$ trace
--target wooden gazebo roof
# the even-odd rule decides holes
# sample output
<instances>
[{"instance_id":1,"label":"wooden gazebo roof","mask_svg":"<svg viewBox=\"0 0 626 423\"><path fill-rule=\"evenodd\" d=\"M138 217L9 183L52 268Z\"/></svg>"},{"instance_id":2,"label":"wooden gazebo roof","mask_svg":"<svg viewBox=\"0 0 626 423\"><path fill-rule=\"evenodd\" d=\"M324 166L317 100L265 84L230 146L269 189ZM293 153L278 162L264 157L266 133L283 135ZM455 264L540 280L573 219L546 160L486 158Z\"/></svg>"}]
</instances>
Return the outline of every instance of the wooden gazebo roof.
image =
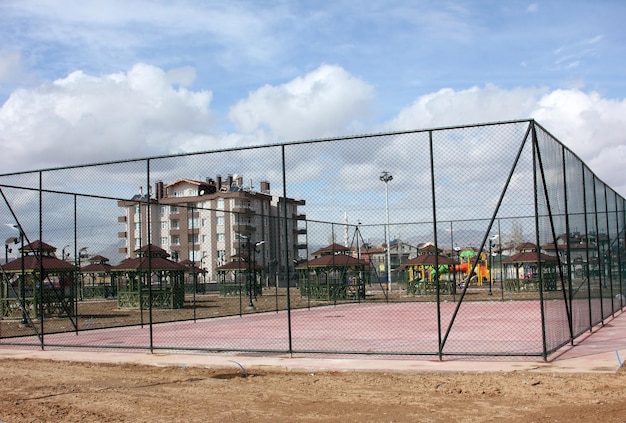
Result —
<instances>
[{"instance_id":1,"label":"wooden gazebo roof","mask_svg":"<svg viewBox=\"0 0 626 423\"><path fill-rule=\"evenodd\" d=\"M536 251L525 251L516 254L512 256L506 258L502 260L502 263L537 263L538 259L538 255ZM548 255L540 252L539 257L540 262L557 262L557 257Z\"/></svg>"},{"instance_id":2,"label":"wooden gazebo roof","mask_svg":"<svg viewBox=\"0 0 626 423\"><path fill-rule=\"evenodd\" d=\"M369 262L364 260L360 260L352 256L341 254L327 254L299 264L296 268L298 270L309 268L328 268L359 267L369 267Z\"/></svg>"},{"instance_id":3,"label":"wooden gazebo roof","mask_svg":"<svg viewBox=\"0 0 626 423\"><path fill-rule=\"evenodd\" d=\"M147 271L149 266L152 271L184 271L188 268L182 264L172 261L168 259L169 255L166 251L161 248L154 245L147 245L133 252L137 255L137 257L124 259L117 266L112 266L110 270L113 272L136 271Z\"/></svg>"},{"instance_id":4,"label":"wooden gazebo roof","mask_svg":"<svg viewBox=\"0 0 626 423\"><path fill-rule=\"evenodd\" d=\"M339 255L345 255L351 251L351 247L346 247L337 243L333 243L314 252L311 254L315 257L322 256L330 255L328 256Z\"/></svg>"},{"instance_id":5,"label":"wooden gazebo roof","mask_svg":"<svg viewBox=\"0 0 626 423\"><path fill-rule=\"evenodd\" d=\"M254 269L257 270L262 270L263 268L262 266L256 263L246 261L238 258L238 259L228 262L223 265L216 268L217 271L246 271Z\"/></svg>"},{"instance_id":6,"label":"wooden gazebo roof","mask_svg":"<svg viewBox=\"0 0 626 423\"><path fill-rule=\"evenodd\" d=\"M88 273L106 273L110 271L112 266L108 263L109 259L100 255L99 255L88 258L89 264L80 268L81 272Z\"/></svg>"},{"instance_id":7,"label":"wooden gazebo roof","mask_svg":"<svg viewBox=\"0 0 626 423\"><path fill-rule=\"evenodd\" d=\"M193 261L188 259L186 259L178 263L185 265L187 272L203 273L207 272L206 270L201 267L200 268L201 263L197 261Z\"/></svg>"},{"instance_id":8,"label":"wooden gazebo roof","mask_svg":"<svg viewBox=\"0 0 626 423\"><path fill-rule=\"evenodd\" d=\"M406 267L414 265L448 265L453 264L456 262L447 256L437 255L424 254L408 260L401 264L402 267Z\"/></svg>"},{"instance_id":9,"label":"wooden gazebo roof","mask_svg":"<svg viewBox=\"0 0 626 423\"><path fill-rule=\"evenodd\" d=\"M67 272L75 270L73 264L54 257L55 247L38 240L26 245L20 249L25 254L22 258L21 256L1 266L6 272L13 273L22 271L22 259L24 271L31 273L40 270L40 266L45 272ZM40 250L43 254L40 258L39 253Z\"/></svg>"}]
</instances>

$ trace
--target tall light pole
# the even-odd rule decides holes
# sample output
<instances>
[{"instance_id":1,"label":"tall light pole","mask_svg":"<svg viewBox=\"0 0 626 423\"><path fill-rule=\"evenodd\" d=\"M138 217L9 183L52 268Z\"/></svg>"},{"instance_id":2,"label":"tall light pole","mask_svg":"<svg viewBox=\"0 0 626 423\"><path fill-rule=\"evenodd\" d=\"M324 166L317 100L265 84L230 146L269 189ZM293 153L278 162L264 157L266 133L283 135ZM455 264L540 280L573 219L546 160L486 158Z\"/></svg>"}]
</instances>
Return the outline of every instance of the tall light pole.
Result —
<instances>
[{"instance_id":1,"label":"tall light pole","mask_svg":"<svg viewBox=\"0 0 626 423\"><path fill-rule=\"evenodd\" d=\"M393 178L391 174L387 171L383 171L379 178L383 182L385 183L386 207L386 216L385 239L385 243L387 251L387 274L388 292L391 293L391 260L389 240L390 237L389 232L389 205L388 184Z\"/></svg>"}]
</instances>

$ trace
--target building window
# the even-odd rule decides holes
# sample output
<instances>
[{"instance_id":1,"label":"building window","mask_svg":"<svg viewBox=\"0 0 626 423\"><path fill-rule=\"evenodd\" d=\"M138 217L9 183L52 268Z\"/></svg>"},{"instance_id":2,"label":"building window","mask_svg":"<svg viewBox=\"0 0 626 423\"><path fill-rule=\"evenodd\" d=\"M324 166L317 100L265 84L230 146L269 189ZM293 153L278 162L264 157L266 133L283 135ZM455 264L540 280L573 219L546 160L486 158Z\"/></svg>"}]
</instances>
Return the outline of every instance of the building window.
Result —
<instances>
[{"instance_id":1,"label":"building window","mask_svg":"<svg viewBox=\"0 0 626 423\"><path fill-rule=\"evenodd\" d=\"M134 227L135 231L138 233L140 232L141 228L141 223L139 222L135 222Z\"/></svg>"},{"instance_id":2,"label":"building window","mask_svg":"<svg viewBox=\"0 0 626 423\"><path fill-rule=\"evenodd\" d=\"M202 235L202 243L206 243L206 235Z\"/></svg>"},{"instance_id":3,"label":"building window","mask_svg":"<svg viewBox=\"0 0 626 423\"><path fill-rule=\"evenodd\" d=\"M198 228L199 223L199 219L197 218L189 218L188 221L188 227L189 229L194 228Z\"/></svg>"},{"instance_id":4,"label":"building window","mask_svg":"<svg viewBox=\"0 0 626 423\"><path fill-rule=\"evenodd\" d=\"M170 206L170 213L173 214L178 214L179 212L179 207L174 205Z\"/></svg>"},{"instance_id":5,"label":"building window","mask_svg":"<svg viewBox=\"0 0 626 423\"><path fill-rule=\"evenodd\" d=\"M135 248L140 248L141 246L141 239L139 238L135 238L134 240L134 244Z\"/></svg>"},{"instance_id":6,"label":"building window","mask_svg":"<svg viewBox=\"0 0 626 423\"><path fill-rule=\"evenodd\" d=\"M216 225L221 226L223 226L225 222L224 216L217 216L216 219Z\"/></svg>"},{"instance_id":7,"label":"building window","mask_svg":"<svg viewBox=\"0 0 626 423\"><path fill-rule=\"evenodd\" d=\"M171 229L179 229L179 220L175 219L174 219L170 221L170 225Z\"/></svg>"},{"instance_id":8,"label":"building window","mask_svg":"<svg viewBox=\"0 0 626 423\"><path fill-rule=\"evenodd\" d=\"M166 221L161 221L161 229L163 230L167 230L168 228L168 222Z\"/></svg>"},{"instance_id":9,"label":"building window","mask_svg":"<svg viewBox=\"0 0 626 423\"><path fill-rule=\"evenodd\" d=\"M162 205L161 205L159 209L160 210L160 214L163 215L166 213L166 206Z\"/></svg>"},{"instance_id":10,"label":"building window","mask_svg":"<svg viewBox=\"0 0 626 423\"><path fill-rule=\"evenodd\" d=\"M188 244L197 244L198 242L198 235L196 234L188 234L188 241L187 239Z\"/></svg>"},{"instance_id":11,"label":"building window","mask_svg":"<svg viewBox=\"0 0 626 423\"><path fill-rule=\"evenodd\" d=\"M217 200L217 209L222 210L224 209L224 199L220 198L218 199Z\"/></svg>"},{"instance_id":12,"label":"building window","mask_svg":"<svg viewBox=\"0 0 626 423\"><path fill-rule=\"evenodd\" d=\"M216 240L219 242L224 242L225 240L225 234L223 233L217 233L216 236Z\"/></svg>"},{"instance_id":13,"label":"building window","mask_svg":"<svg viewBox=\"0 0 626 423\"><path fill-rule=\"evenodd\" d=\"M160 241L163 246L167 245L168 238L166 237L161 237Z\"/></svg>"},{"instance_id":14,"label":"building window","mask_svg":"<svg viewBox=\"0 0 626 423\"><path fill-rule=\"evenodd\" d=\"M180 245L180 237L177 235L173 235L171 238L171 244L174 245Z\"/></svg>"}]
</instances>

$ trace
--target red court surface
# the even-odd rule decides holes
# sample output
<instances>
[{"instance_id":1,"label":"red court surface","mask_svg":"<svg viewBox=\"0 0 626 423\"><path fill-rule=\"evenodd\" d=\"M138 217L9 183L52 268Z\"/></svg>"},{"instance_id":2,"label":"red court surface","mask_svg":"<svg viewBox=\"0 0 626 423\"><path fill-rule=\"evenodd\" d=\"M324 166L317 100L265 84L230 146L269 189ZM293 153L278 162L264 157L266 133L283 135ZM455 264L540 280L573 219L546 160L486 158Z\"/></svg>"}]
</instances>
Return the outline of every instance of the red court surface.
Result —
<instances>
[{"instance_id":1,"label":"red court surface","mask_svg":"<svg viewBox=\"0 0 626 423\"><path fill-rule=\"evenodd\" d=\"M626 316L621 312L550 356L547 362L540 355L533 357L457 357L454 352L488 353L493 348L507 346L511 352L530 351L541 352L541 328L538 322L540 312L536 302L513 302L504 307L490 307L489 314L491 321L498 323L489 326L485 336L484 303L465 304L458 316L445 347L442 360L436 355L438 334L432 312L436 312L436 304L421 304L420 313L416 316L415 307L405 304L354 304L291 311L292 347L294 351L323 351L323 354L288 354L287 315L284 311L154 325L152 333L155 348L152 354L147 349L150 337L149 325L45 335L46 350L25 344L38 342L36 338L19 338L23 345L7 345L4 339L0 344L0 357L32 357L67 360L106 362L133 362L160 365L234 366L234 362L247 366L275 367L284 370L330 369L335 370L426 371L505 371L509 370L607 372L616 372L626 354ZM448 323L454 309L454 303L442 304L441 320ZM367 355L367 351L386 352L425 352L420 355ZM269 352L243 353L232 352L247 349ZM337 351L358 351L355 355L338 354ZM481 330L480 342L474 342Z\"/></svg>"}]
</instances>

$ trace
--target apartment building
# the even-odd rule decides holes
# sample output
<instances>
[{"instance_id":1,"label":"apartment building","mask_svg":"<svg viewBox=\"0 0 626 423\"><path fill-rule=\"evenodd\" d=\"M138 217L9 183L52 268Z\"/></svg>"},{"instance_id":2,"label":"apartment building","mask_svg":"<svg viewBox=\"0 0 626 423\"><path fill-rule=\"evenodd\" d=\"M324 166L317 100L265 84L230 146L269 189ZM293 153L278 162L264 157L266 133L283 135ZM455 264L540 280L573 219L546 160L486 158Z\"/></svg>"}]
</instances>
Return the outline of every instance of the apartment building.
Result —
<instances>
[{"instance_id":1,"label":"apartment building","mask_svg":"<svg viewBox=\"0 0 626 423\"><path fill-rule=\"evenodd\" d=\"M181 179L168 184L157 182L152 193L138 194L131 199L117 202L126 212L117 219L126 229L117 235L125 240L125 246L119 251L131 258L134 251L149 243L159 246L170 254L170 258L176 261L190 260L205 271L206 282L216 281L216 268L239 256L247 257L252 249L256 248L255 254L251 254L258 264L272 274L282 274L288 266L293 269L293 260L298 258L300 250L306 250L304 222L305 217L297 208L305 205L305 201L271 195L269 181L261 181L259 191L243 184L243 178L231 175L224 179L219 175L214 179L208 178L204 181Z\"/></svg>"}]
</instances>

